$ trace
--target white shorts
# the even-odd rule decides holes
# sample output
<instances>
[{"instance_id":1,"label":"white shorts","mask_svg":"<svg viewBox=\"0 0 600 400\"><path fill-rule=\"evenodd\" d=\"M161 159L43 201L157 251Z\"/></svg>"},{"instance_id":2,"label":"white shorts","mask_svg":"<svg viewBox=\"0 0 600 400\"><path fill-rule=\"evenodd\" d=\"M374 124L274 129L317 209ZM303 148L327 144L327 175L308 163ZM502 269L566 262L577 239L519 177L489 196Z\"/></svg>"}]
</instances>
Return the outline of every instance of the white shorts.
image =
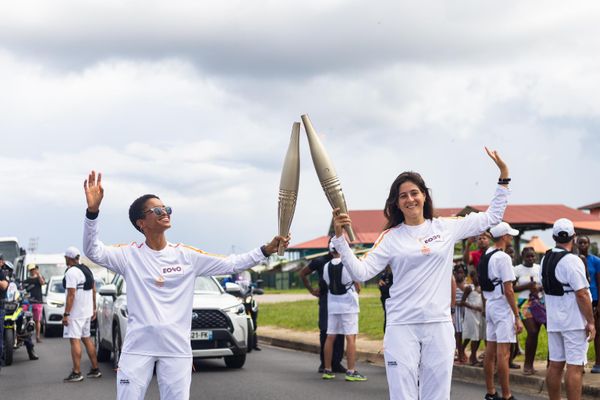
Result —
<instances>
[{"instance_id":1,"label":"white shorts","mask_svg":"<svg viewBox=\"0 0 600 400\"><path fill-rule=\"evenodd\" d=\"M90 330L91 318L86 318L84 319L69 319L69 326L64 326L63 333L63 338L76 339L85 338L90 337Z\"/></svg>"},{"instance_id":2,"label":"white shorts","mask_svg":"<svg viewBox=\"0 0 600 400\"><path fill-rule=\"evenodd\" d=\"M119 368L117 372L117 400L143 400L147 389L152 377L155 364L156 362L156 373L160 395L160 399L179 400L189 400L192 372L192 357L160 357L123 353L119 360Z\"/></svg>"},{"instance_id":3,"label":"white shorts","mask_svg":"<svg viewBox=\"0 0 600 400\"><path fill-rule=\"evenodd\" d=\"M549 357L550 361L561 362L565 362L571 365L585 365L587 362L587 355L588 347L587 336L584 329L580 330L574 330L559 332L548 332L548 343Z\"/></svg>"},{"instance_id":4,"label":"white shorts","mask_svg":"<svg viewBox=\"0 0 600 400\"><path fill-rule=\"evenodd\" d=\"M386 366L386 372L389 390L390 400L427 400L431 399L440 400L450 400L450 394L455 346L454 329L452 321L444 322L402 325L387 325L384 337L384 355Z\"/></svg>"},{"instance_id":5,"label":"white shorts","mask_svg":"<svg viewBox=\"0 0 600 400\"><path fill-rule=\"evenodd\" d=\"M495 300L486 303L486 340L498 343L516 343L515 317L510 307L507 303L501 300Z\"/></svg>"},{"instance_id":6,"label":"white shorts","mask_svg":"<svg viewBox=\"0 0 600 400\"><path fill-rule=\"evenodd\" d=\"M339 334L346 335L354 335L358 334L358 313L352 313L350 314L328 314L327 333L329 335Z\"/></svg>"}]
</instances>

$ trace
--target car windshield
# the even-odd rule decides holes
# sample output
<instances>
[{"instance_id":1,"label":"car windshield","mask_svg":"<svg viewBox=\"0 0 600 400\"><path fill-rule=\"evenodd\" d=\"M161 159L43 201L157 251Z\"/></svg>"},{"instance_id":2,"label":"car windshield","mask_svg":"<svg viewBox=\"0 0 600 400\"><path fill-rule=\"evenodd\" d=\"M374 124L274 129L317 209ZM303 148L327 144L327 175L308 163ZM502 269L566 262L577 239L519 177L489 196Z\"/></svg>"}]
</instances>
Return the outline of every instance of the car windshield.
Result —
<instances>
[{"instance_id":1,"label":"car windshield","mask_svg":"<svg viewBox=\"0 0 600 400\"><path fill-rule=\"evenodd\" d=\"M65 293L65 289L63 286L62 280L52 280L49 285L48 291L50 292L57 293Z\"/></svg>"},{"instance_id":2,"label":"car windshield","mask_svg":"<svg viewBox=\"0 0 600 400\"><path fill-rule=\"evenodd\" d=\"M204 292L221 293L220 287L212 278L200 276L196 278L195 283L194 292Z\"/></svg>"}]
</instances>

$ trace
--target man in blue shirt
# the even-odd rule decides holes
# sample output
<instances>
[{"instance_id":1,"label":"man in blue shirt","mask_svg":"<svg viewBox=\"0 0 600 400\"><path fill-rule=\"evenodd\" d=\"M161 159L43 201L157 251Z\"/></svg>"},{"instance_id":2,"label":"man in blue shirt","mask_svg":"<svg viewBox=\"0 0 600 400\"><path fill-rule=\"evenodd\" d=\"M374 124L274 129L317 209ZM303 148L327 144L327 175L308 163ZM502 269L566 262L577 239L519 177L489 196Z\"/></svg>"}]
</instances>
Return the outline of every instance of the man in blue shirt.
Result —
<instances>
[{"instance_id":1,"label":"man in blue shirt","mask_svg":"<svg viewBox=\"0 0 600 400\"><path fill-rule=\"evenodd\" d=\"M592 296L592 303L594 310L594 314L596 330L596 334L594 340L594 344L596 356L594 365L591 371L593 373L600 373L600 333L598 332L600 329L600 310L598 306L600 283L600 258L594 255L589 252L590 240L588 236L579 236L577 239L577 245L579 252L579 254L585 256L590 280L590 289Z\"/></svg>"}]
</instances>

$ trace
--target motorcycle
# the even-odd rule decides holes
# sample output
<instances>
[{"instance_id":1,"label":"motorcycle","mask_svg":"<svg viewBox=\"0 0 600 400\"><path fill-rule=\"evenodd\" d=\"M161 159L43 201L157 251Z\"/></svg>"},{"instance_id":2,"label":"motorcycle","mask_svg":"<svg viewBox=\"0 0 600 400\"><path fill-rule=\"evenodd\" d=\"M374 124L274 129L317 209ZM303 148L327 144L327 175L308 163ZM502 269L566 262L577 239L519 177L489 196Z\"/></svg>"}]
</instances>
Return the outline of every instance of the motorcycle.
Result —
<instances>
[{"instance_id":1,"label":"motorcycle","mask_svg":"<svg viewBox=\"0 0 600 400\"><path fill-rule=\"evenodd\" d=\"M240 298L245 308L246 313L250 320L252 327L249 322L247 343L248 345L248 353L258 348L258 339L256 331L257 329L258 303L256 302L255 295L263 294L264 290L255 284L243 285L236 283L229 282L225 283L226 291L230 294ZM263 281L258 281L259 285Z\"/></svg>"},{"instance_id":2,"label":"motorcycle","mask_svg":"<svg viewBox=\"0 0 600 400\"><path fill-rule=\"evenodd\" d=\"M8 288L4 305L5 314L4 323L4 337L2 338L4 351L4 362L7 366L12 364L14 351L27 342L31 344L31 338L35 328L32 311L24 311L23 306L29 303L28 301L12 281ZM32 357L32 350L28 349L29 356Z\"/></svg>"}]
</instances>

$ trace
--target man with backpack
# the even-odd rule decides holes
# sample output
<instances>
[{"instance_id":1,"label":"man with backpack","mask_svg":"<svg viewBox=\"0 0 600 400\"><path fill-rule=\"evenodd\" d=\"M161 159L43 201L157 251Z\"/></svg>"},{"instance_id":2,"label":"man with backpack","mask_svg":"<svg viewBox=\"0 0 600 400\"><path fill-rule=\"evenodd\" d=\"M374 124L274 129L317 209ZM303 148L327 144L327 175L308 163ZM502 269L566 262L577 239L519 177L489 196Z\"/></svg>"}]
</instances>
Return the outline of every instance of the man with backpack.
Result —
<instances>
[{"instance_id":1,"label":"man with backpack","mask_svg":"<svg viewBox=\"0 0 600 400\"><path fill-rule=\"evenodd\" d=\"M495 246L487 250L480 260L478 268L478 278L486 301L485 305L486 315L486 333L487 341L484 364L487 392L484 400L515 399L511 394L509 383L509 363L511 344L516 342L516 334L520 332L523 327L519 317L513 288L514 274L511 257L503 251L512 243L513 237L518 235L519 231L512 228L507 222L502 222L489 230L495 241ZM498 396L494 382L494 364L496 360L498 379L502 392L502 397Z\"/></svg>"},{"instance_id":2,"label":"man with backpack","mask_svg":"<svg viewBox=\"0 0 600 400\"><path fill-rule=\"evenodd\" d=\"M567 400L581 400L583 370L587 362L588 343L596 336L592 306L592 301L585 266L579 257L571 253L573 248L575 232L573 223L569 219L561 218L553 224L553 238L556 243L556 247L546 252L541 264L541 279L545 294L547 314L547 321L549 364L546 377L549 399L554 400L561 399L561 384L564 368L566 363L566 373L564 379L566 388Z\"/></svg>"},{"instance_id":3,"label":"man with backpack","mask_svg":"<svg viewBox=\"0 0 600 400\"><path fill-rule=\"evenodd\" d=\"M356 371L355 367L356 357L356 339L358 332L358 322L359 308L358 293L360 289L360 284L353 281L348 271L344 268L339 254L335 249L330 241L329 248L333 258L323 266L323 279L327 286L327 308L328 312L327 329L327 336L324 348L324 370L322 378L327 380L334 379L335 375L332 369L333 348L337 335L344 335L346 339L347 370L344 377L346 381L364 381L368 379Z\"/></svg>"},{"instance_id":4,"label":"man with backpack","mask_svg":"<svg viewBox=\"0 0 600 400\"><path fill-rule=\"evenodd\" d=\"M65 253L65 258L67 269L63 283L67 293L63 318L64 332L63 337L70 339L73 368L69 376L64 379L65 382L78 382L83 380L80 367L82 351L80 341L84 343L92 367L86 376L90 378L98 378L102 375L98 368L95 346L90 336L90 328L91 320L96 318L96 291L94 278L90 269L79 261L80 253L76 247L69 247Z\"/></svg>"}]
</instances>

